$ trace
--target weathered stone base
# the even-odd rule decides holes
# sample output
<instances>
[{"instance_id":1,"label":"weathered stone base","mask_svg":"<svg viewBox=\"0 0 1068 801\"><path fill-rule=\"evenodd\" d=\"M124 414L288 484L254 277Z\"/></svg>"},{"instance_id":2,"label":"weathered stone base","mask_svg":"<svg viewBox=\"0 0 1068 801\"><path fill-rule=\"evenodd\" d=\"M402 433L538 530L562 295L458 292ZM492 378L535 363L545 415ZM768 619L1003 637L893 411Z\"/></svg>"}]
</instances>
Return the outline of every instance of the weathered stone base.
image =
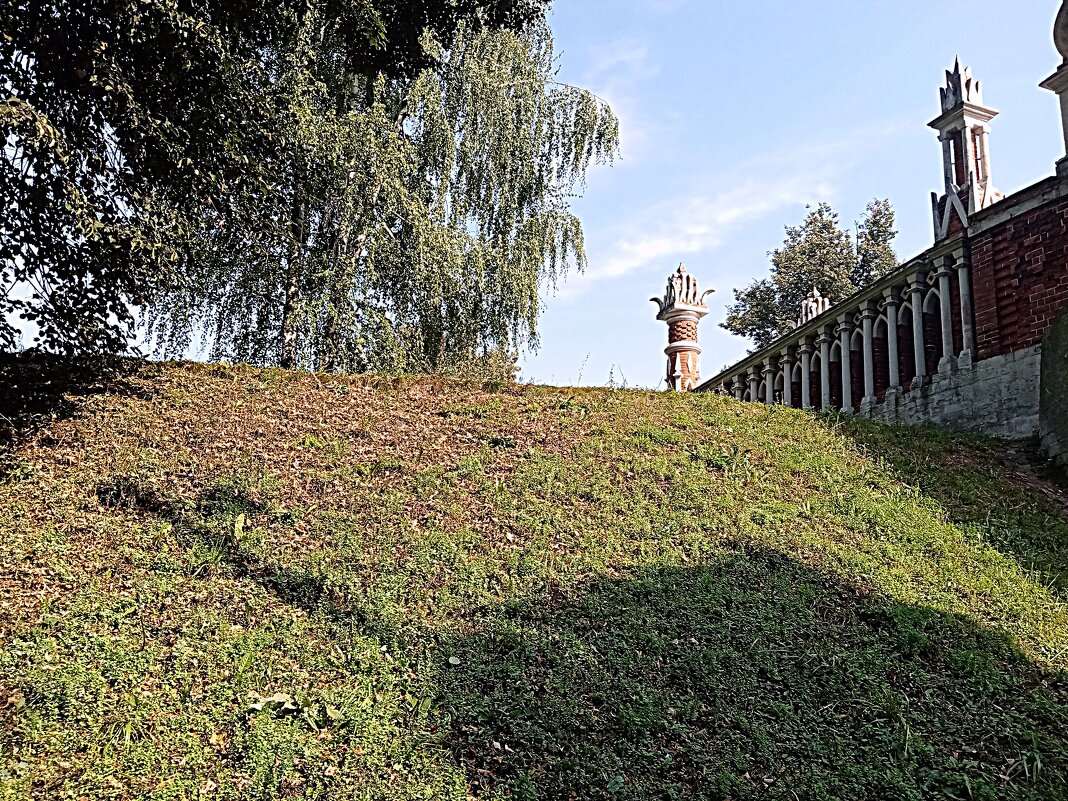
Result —
<instances>
[{"instance_id":1,"label":"weathered stone base","mask_svg":"<svg viewBox=\"0 0 1068 801\"><path fill-rule=\"evenodd\" d=\"M1045 455L1063 465L1068 465L1068 311L1061 314L1045 338L1043 348L1040 424L1041 445Z\"/></svg>"},{"instance_id":2,"label":"weathered stone base","mask_svg":"<svg viewBox=\"0 0 1068 801\"><path fill-rule=\"evenodd\" d=\"M979 431L996 436L1021 439L1033 436L1039 427L1039 392L1043 346L1037 345L1008 354L989 358L931 377L930 382L900 395L888 393L885 401L867 412L871 418L888 423L911 425L933 424L964 431Z\"/></svg>"}]
</instances>

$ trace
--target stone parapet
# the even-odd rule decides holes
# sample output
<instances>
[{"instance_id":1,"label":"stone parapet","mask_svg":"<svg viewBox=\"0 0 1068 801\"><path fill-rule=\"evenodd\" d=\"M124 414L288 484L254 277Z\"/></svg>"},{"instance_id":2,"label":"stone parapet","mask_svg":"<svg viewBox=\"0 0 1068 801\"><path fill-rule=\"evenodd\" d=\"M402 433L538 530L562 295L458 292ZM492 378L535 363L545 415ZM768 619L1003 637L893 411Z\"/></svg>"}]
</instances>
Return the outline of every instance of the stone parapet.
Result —
<instances>
[{"instance_id":1,"label":"stone parapet","mask_svg":"<svg viewBox=\"0 0 1068 801\"><path fill-rule=\"evenodd\" d=\"M884 402L867 410L867 416L884 423L911 425L931 424L962 431L980 431L991 435L1017 439L1033 436L1039 426L1039 392L1042 355L1042 346L1033 346L1013 353L992 357L953 372L934 375L930 382L907 393L887 395Z\"/></svg>"}]
</instances>

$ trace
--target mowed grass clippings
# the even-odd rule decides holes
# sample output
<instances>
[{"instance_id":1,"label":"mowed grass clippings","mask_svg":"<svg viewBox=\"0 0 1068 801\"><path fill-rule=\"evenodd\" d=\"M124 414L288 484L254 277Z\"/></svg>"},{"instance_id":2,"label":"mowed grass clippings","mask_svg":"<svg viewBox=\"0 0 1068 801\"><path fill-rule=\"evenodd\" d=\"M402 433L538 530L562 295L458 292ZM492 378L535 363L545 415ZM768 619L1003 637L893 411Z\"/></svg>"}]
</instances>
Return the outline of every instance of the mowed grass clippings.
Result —
<instances>
[{"instance_id":1,"label":"mowed grass clippings","mask_svg":"<svg viewBox=\"0 0 1068 801\"><path fill-rule=\"evenodd\" d=\"M1068 799L1068 622L1064 575L1068 528L1061 489L1000 456L1005 447L987 439L842 421L710 396L479 385L435 379L321 377L240 367L148 365L92 392L67 394L5 453L0 491L0 797L16 799Z\"/></svg>"}]
</instances>

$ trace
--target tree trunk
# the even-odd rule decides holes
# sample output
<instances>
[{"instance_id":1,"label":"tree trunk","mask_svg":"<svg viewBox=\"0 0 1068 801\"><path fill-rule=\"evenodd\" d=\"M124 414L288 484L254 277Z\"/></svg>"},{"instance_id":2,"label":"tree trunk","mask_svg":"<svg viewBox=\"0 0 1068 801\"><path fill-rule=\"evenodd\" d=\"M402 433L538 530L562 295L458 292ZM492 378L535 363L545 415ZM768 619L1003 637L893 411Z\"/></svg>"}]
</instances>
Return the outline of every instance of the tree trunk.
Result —
<instances>
[{"instance_id":1,"label":"tree trunk","mask_svg":"<svg viewBox=\"0 0 1068 801\"><path fill-rule=\"evenodd\" d=\"M341 349L342 328L341 323L346 301L347 277L342 275L336 275L329 296L327 315L319 348L318 369L322 372L337 372L341 366L339 356ZM340 254L341 246L335 249L334 259L338 269L340 269Z\"/></svg>"},{"instance_id":2,"label":"tree trunk","mask_svg":"<svg viewBox=\"0 0 1068 801\"><path fill-rule=\"evenodd\" d=\"M304 221L304 207L299 197L294 202L291 224L291 238L287 264L286 284L281 326L280 366L286 369L295 369L297 365L297 307L300 297L300 274Z\"/></svg>"}]
</instances>

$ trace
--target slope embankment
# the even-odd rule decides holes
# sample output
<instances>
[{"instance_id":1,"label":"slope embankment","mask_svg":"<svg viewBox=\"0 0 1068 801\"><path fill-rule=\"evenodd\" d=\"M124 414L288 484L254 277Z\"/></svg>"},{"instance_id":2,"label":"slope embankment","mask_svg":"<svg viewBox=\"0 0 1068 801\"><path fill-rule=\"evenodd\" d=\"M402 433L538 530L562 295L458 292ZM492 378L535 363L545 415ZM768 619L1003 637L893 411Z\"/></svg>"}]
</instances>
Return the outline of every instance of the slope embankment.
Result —
<instances>
[{"instance_id":1,"label":"slope embankment","mask_svg":"<svg viewBox=\"0 0 1068 801\"><path fill-rule=\"evenodd\" d=\"M823 418L706 395L475 385L431 379L344 378L205 365L131 366L102 378L54 365L38 375L9 363L0 379L33 399L9 403L5 415L19 431L5 448L0 488L0 798L177 799L840 799L1051 799L1068 797L1068 514L1060 488L1010 461L996 441Z\"/></svg>"}]
</instances>

